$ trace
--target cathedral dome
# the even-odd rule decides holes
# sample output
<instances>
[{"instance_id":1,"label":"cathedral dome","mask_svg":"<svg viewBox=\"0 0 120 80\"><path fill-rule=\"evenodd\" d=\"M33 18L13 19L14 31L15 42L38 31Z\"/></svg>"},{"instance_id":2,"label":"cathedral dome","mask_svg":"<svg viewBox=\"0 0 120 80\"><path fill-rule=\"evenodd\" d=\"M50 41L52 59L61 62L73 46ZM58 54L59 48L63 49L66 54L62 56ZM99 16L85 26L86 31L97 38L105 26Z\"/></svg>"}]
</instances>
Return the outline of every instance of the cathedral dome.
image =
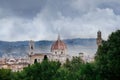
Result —
<instances>
[{"instance_id":1,"label":"cathedral dome","mask_svg":"<svg viewBox=\"0 0 120 80\"><path fill-rule=\"evenodd\" d=\"M55 42L53 44L51 48L51 51L56 50L66 50L67 48L66 44L61 40L60 41L60 36L58 36L58 40Z\"/></svg>"}]
</instances>

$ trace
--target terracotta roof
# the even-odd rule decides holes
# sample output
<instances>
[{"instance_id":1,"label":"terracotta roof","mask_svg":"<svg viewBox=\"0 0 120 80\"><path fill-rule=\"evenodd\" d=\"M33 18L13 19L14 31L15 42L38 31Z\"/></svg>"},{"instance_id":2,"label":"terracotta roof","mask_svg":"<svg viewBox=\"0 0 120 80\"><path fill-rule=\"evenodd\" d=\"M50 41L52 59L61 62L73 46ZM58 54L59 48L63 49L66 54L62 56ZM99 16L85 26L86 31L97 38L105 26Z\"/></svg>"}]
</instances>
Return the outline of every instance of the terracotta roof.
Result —
<instances>
[{"instance_id":1,"label":"terracotta roof","mask_svg":"<svg viewBox=\"0 0 120 80\"><path fill-rule=\"evenodd\" d=\"M58 36L58 40L52 44L54 45L51 46L51 51L56 50L63 50L67 49L67 47L65 43L61 40L60 41L60 36Z\"/></svg>"}]
</instances>

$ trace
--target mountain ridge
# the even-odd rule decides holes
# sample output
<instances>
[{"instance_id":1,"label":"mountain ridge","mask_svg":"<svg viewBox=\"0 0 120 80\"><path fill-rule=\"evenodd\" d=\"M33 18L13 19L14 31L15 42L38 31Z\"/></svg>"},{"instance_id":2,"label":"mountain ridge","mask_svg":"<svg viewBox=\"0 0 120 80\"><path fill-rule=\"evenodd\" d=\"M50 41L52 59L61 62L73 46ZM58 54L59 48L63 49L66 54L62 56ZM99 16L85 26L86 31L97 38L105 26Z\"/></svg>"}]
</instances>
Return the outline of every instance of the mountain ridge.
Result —
<instances>
[{"instance_id":1,"label":"mountain ridge","mask_svg":"<svg viewBox=\"0 0 120 80\"><path fill-rule=\"evenodd\" d=\"M0 41L0 56L7 55L20 56L24 56L28 54L29 50L29 41L25 40L27 41ZM92 49L94 53L95 52L96 46L96 39L94 38L74 38L72 39L66 39L62 40L67 44L68 49L68 53L74 53L72 52L79 53L81 51L83 52L88 50L89 53L91 49L92 52ZM35 51L38 52L42 52L47 53L45 52L50 52L51 45L55 42L55 40L51 41L53 40L41 40L37 41L33 41L35 42Z\"/></svg>"}]
</instances>

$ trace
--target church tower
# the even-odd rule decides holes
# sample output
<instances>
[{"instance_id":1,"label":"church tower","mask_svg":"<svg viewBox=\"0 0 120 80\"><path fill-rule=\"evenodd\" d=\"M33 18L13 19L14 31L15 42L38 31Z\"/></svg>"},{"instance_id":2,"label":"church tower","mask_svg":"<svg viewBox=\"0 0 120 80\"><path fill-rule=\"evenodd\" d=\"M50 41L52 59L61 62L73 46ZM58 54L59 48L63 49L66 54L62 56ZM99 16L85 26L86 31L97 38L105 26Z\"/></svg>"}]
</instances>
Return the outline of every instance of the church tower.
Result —
<instances>
[{"instance_id":1,"label":"church tower","mask_svg":"<svg viewBox=\"0 0 120 80\"><path fill-rule=\"evenodd\" d=\"M102 43L101 31L98 31L97 33L97 37L96 41L98 48Z\"/></svg>"},{"instance_id":2,"label":"church tower","mask_svg":"<svg viewBox=\"0 0 120 80\"><path fill-rule=\"evenodd\" d=\"M34 41L32 40L30 40L29 45L29 55L33 55L34 53Z\"/></svg>"}]
</instances>

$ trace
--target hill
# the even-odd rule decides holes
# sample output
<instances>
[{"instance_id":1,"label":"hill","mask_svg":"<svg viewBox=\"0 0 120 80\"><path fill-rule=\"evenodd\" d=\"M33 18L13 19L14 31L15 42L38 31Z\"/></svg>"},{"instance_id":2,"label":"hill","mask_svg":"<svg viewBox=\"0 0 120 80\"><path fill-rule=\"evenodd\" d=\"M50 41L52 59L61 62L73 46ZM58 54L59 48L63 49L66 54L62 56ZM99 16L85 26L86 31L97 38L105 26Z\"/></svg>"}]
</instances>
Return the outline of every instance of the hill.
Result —
<instances>
[{"instance_id":1,"label":"hill","mask_svg":"<svg viewBox=\"0 0 120 80\"><path fill-rule=\"evenodd\" d=\"M67 44L68 49L68 53L74 55L75 55L80 52L83 52L90 55L93 55L96 51L97 46L96 45L96 40L95 38L85 39L80 38L77 38L73 39L67 39L63 41ZM28 54L29 50L29 41L18 41L14 42L0 41L0 56L4 56L6 55L11 56L9 55L16 56L24 56ZM35 41L35 51L38 52L45 52L43 53L47 52L51 52L50 51L51 46L54 41L42 40L40 41Z\"/></svg>"}]
</instances>

